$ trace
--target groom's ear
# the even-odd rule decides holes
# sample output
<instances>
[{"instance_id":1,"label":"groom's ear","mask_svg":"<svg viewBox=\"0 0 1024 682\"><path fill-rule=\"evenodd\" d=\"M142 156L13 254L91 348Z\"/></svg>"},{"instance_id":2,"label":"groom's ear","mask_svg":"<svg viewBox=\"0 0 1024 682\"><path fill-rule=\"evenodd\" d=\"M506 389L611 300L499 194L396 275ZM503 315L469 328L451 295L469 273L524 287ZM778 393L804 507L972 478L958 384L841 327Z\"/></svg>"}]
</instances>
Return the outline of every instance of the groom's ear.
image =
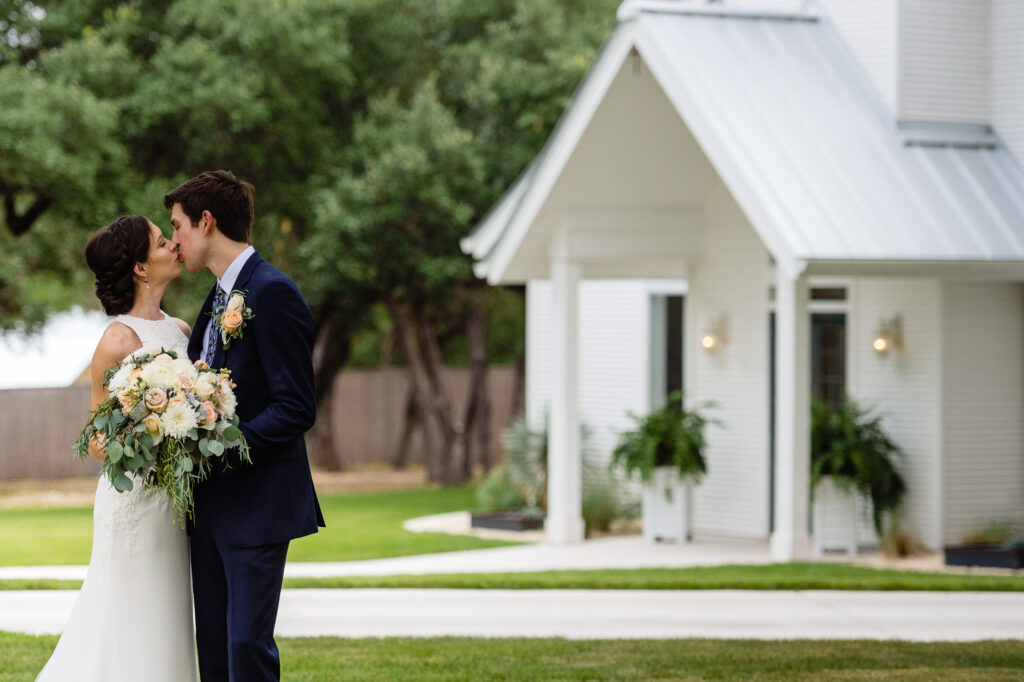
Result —
<instances>
[{"instance_id":1,"label":"groom's ear","mask_svg":"<svg viewBox=\"0 0 1024 682\"><path fill-rule=\"evenodd\" d=\"M204 210L201 215L201 220L203 224L201 226L204 236L209 236L212 229L216 224L215 218L212 215L208 210Z\"/></svg>"}]
</instances>

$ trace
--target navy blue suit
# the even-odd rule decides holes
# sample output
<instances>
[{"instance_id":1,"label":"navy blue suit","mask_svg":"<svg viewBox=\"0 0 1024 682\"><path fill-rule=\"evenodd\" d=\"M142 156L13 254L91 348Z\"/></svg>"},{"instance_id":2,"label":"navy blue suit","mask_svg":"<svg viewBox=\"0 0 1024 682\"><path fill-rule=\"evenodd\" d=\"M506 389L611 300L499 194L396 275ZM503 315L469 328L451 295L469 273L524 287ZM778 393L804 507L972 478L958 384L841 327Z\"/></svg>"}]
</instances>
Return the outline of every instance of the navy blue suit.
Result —
<instances>
[{"instance_id":1,"label":"navy blue suit","mask_svg":"<svg viewBox=\"0 0 1024 682\"><path fill-rule=\"evenodd\" d=\"M219 338L211 366L232 370L241 429L250 446L251 466L227 455L232 468L222 472L216 465L210 478L195 488L195 515L189 527L200 674L203 682L277 680L280 675L279 655L273 637L288 541L317 532L325 524L313 486L303 435L315 422L316 408L312 362L313 326L310 311L294 282L255 253L242 267L233 289L246 291L246 303L255 316L245 323L243 338L235 339L226 351ZM202 357L204 331L211 315L216 283L195 321L188 351L193 361Z\"/></svg>"}]
</instances>

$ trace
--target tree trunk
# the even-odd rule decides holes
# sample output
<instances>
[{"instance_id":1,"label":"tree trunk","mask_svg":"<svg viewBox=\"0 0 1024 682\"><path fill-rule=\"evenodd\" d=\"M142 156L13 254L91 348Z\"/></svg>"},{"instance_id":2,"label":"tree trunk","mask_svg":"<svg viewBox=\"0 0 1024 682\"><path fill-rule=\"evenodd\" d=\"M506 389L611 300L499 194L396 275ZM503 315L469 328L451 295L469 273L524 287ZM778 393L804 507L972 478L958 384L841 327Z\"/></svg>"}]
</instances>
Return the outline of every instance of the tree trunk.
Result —
<instances>
[{"instance_id":1,"label":"tree trunk","mask_svg":"<svg viewBox=\"0 0 1024 682\"><path fill-rule=\"evenodd\" d=\"M462 475L465 480L473 478L473 465L478 462L485 472L490 469L490 405L487 381L488 371L486 336L487 326L487 307L486 292L476 291L471 294L465 331L470 360L470 385L464 422L465 455L462 462Z\"/></svg>"},{"instance_id":2,"label":"tree trunk","mask_svg":"<svg viewBox=\"0 0 1024 682\"><path fill-rule=\"evenodd\" d=\"M349 358L349 345L347 333L339 333L339 327L328 321L323 323L317 333L313 353L315 393L317 405L317 420L309 435L309 442L311 446L311 461L314 465L327 470L342 470L344 466L342 456L335 444L331 425L332 399L334 380Z\"/></svg>"},{"instance_id":3,"label":"tree trunk","mask_svg":"<svg viewBox=\"0 0 1024 682\"><path fill-rule=\"evenodd\" d=\"M415 378L410 370L409 375L409 386L404 413L402 431L397 448L392 457L392 467L397 470L404 470L408 463L408 456L412 437L417 427L421 425L418 393Z\"/></svg>"},{"instance_id":4,"label":"tree trunk","mask_svg":"<svg viewBox=\"0 0 1024 682\"><path fill-rule=\"evenodd\" d=\"M424 454L428 480L434 482L443 482L444 478L443 432L433 417L434 409L430 395L430 381L427 375L426 363L418 341L418 336L412 319L403 303L399 301L397 295L392 294L387 297L387 306L395 326L395 335L403 350L409 367L411 409L406 410L407 423L411 413L415 410L415 424L419 425L423 434ZM399 446L407 448L413 427L407 424L403 428L403 436ZM406 453L396 452L392 461L404 461L407 457Z\"/></svg>"},{"instance_id":5,"label":"tree trunk","mask_svg":"<svg viewBox=\"0 0 1024 682\"><path fill-rule=\"evenodd\" d=\"M461 459L464 455L464 433L461 425L456 423L449 395L442 376L443 359L437 335L433 325L423 310L419 310L415 317L424 349L424 367L430 384L431 396L430 402L440 436L439 453L441 457L440 465L441 481L444 485L453 485L465 482L462 474Z\"/></svg>"}]
</instances>

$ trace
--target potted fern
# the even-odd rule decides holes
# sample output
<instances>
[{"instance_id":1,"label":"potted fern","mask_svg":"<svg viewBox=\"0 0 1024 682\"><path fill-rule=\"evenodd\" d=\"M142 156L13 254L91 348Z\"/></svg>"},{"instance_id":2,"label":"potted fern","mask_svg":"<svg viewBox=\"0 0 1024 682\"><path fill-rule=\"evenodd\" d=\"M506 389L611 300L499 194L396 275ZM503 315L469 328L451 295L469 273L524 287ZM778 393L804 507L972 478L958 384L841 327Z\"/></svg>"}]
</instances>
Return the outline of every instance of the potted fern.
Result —
<instances>
[{"instance_id":1,"label":"potted fern","mask_svg":"<svg viewBox=\"0 0 1024 682\"><path fill-rule=\"evenodd\" d=\"M689 541L692 512L692 486L706 473L705 446L705 428L709 421L698 409L688 410L684 408L681 392L677 391L669 395L666 403L642 418L630 413L636 428L621 433L612 457L611 467L621 467L627 477L639 476L642 482L642 521L644 538L648 540L671 539L681 542Z\"/></svg>"},{"instance_id":2,"label":"potted fern","mask_svg":"<svg viewBox=\"0 0 1024 682\"><path fill-rule=\"evenodd\" d=\"M816 549L820 552L837 544L854 553L857 547L857 497L870 502L874 527L879 537L883 537L885 517L897 513L906 488L895 462L903 453L882 428L880 416L871 416L871 410L864 408L847 395L837 409L816 398L812 399L811 440L811 487L814 500L813 516ZM838 543L828 536L827 520L838 518L847 531Z\"/></svg>"}]
</instances>

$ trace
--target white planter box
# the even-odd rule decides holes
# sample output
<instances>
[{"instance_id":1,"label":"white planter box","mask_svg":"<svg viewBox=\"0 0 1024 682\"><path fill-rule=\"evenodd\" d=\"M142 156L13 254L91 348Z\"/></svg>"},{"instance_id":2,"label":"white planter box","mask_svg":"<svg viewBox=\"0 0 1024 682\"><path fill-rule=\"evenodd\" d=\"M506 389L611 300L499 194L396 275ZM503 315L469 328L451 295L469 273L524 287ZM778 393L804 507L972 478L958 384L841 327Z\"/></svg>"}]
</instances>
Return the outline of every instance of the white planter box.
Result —
<instances>
[{"instance_id":1,"label":"white planter box","mask_svg":"<svg viewBox=\"0 0 1024 682\"><path fill-rule=\"evenodd\" d=\"M675 467L657 467L650 483L642 485L642 526L644 539L648 541L671 540L682 543L689 542L692 513L692 481L688 478L681 480Z\"/></svg>"},{"instance_id":2,"label":"white planter box","mask_svg":"<svg viewBox=\"0 0 1024 682\"><path fill-rule=\"evenodd\" d=\"M813 543L815 553L820 555L828 551L844 551L851 556L857 553L859 544L860 506L858 497L852 486L846 490L840 489L831 476L825 476L820 480L815 492L812 510Z\"/></svg>"}]
</instances>

